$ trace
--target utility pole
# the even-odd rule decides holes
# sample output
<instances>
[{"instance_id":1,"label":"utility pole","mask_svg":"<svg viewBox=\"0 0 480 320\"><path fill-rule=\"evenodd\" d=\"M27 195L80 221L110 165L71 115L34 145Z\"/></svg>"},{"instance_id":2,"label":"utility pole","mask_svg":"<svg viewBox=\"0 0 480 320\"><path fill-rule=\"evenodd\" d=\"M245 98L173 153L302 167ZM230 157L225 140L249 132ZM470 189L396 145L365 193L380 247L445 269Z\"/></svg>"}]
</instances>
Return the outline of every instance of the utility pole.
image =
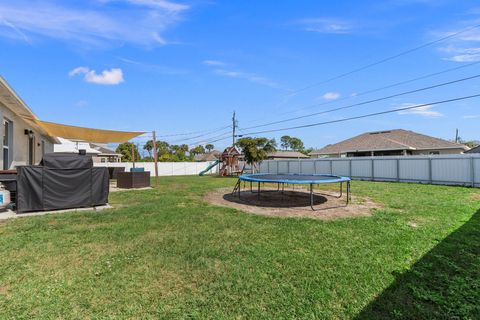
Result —
<instances>
[{"instance_id":1,"label":"utility pole","mask_svg":"<svg viewBox=\"0 0 480 320\"><path fill-rule=\"evenodd\" d=\"M153 146L154 165L155 179L156 185L158 185L158 160L156 138L156 132L154 131L152 132Z\"/></svg>"},{"instance_id":2,"label":"utility pole","mask_svg":"<svg viewBox=\"0 0 480 320\"><path fill-rule=\"evenodd\" d=\"M232 146L235 146L235 136L237 123L236 118L236 114L234 110L232 120Z\"/></svg>"},{"instance_id":3,"label":"utility pole","mask_svg":"<svg viewBox=\"0 0 480 320\"><path fill-rule=\"evenodd\" d=\"M455 142L458 143L458 127L456 130Z\"/></svg>"}]
</instances>

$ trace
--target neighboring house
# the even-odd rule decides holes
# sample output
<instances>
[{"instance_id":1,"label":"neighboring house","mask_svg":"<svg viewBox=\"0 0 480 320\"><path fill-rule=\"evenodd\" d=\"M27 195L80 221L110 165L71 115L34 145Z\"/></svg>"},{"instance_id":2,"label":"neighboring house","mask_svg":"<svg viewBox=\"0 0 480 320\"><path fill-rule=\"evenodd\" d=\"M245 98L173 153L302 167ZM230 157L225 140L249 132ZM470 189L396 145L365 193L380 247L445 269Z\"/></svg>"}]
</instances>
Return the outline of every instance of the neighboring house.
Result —
<instances>
[{"instance_id":1,"label":"neighboring house","mask_svg":"<svg viewBox=\"0 0 480 320\"><path fill-rule=\"evenodd\" d=\"M480 153L480 145L478 146L477 146L467 151L464 152L466 153Z\"/></svg>"},{"instance_id":2,"label":"neighboring house","mask_svg":"<svg viewBox=\"0 0 480 320\"><path fill-rule=\"evenodd\" d=\"M274 151L276 152L269 153L267 156L267 160L273 160L292 159L303 159L308 158L310 157L300 152L294 151Z\"/></svg>"},{"instance_id":3,"label":"neighboring house","mask_svg":"<svg viewBox=\"0 0 480 320\"><path fill-rule=\"evenodd\" d=\"M309 155L314 158L323 157L349 157L372 156L387 156L410 155L456 154L461 154L469 149L464 145L402 129L395 130L391 130L365 133L335 144L328 145L321 149L312 151Z\"/></svg>"},{"instance_id":4,"label":"neighboring house","mask_svg":"<svg viewBox=\"0 0 480 320\"><path fill-rule=\"evenodd\" d=\"M123 155L115 152L107 147L107 144L91 143L90 144L91 148L92 148L100 152L97 156L93 158L94 162L121 162L121 159Z\"/></svg>"},{"instance_id":5,"label":"neighboring house","mask_svg":"<svg viewBox=\"0 0 480 320\"><path fill-rule=\"evenodd\" d=\"M104 163L109 162L120 162L122 155L118 154L113 151L109 149L103 144L92 143L83 141L74 141L62 138L58 138L60 143L54 145L54 152L63 153L79 153L80 150L85 150L86 155L91 155L94 162L100 162Z\"/></svg>"},{"instance_id":6,"label":"neighboring house","mask_svg":"<svg viewBox=\"0 0 480 320\"><path fill-rule=\"evenodd\" d=\"M59 141L56 138L49 135L36 121L38 119L30 109L14 91L4 79L0 77L0 118L2 122L0 133L2 137L2 156L0 159L0 170L14 169L18 165L38 164L42 158L43 154L53 152L53 145Z\"/></svg>"},{"instance_id":7,"label":"neighboring house","mask_svg":"<svg viewBox=\"0 0 480 320\"><path fill-rule=\"evenodd\" d=\"M220 151L215 150L213 151L202 154L198 154L194 156L194 161L199 162L208 161L212 161L219 160L221 153Z\"/></svg>"}]
</instances>

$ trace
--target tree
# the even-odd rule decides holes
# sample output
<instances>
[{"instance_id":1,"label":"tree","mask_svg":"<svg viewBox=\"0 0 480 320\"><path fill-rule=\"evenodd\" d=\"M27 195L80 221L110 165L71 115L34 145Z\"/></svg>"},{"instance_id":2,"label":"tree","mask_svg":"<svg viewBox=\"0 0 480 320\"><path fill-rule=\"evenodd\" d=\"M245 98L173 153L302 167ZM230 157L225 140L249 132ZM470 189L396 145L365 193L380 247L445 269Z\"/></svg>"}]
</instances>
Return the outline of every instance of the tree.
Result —
<instances>
[{"instance_id":1,"label":"tree","mask_svg":"<svg viewBox=\"0 0 480 320\"><path fill-rule=\"evenodd\" d=\"M158 141L156 142L157 148L157 152L158 156L163 156L161 155L169 154L170 152L170 147L169 143L168 143L164 141Z\"/></svg>"},{"instance_id":2,"label":"tree","mask_svg":"<svg viewBox=\"0 0 480 320\"><path fill-rule=\"evenodd\" d=\"M304 148L304 144L301 139L295 137L291 137L289 142L289 146L291 150L296 151L302 151Z\"/></svg>"},{"instance_id":3,"label":"tree","mask_svg":"<svg viewBox=\"0 0 480 320\"><path fill-rule=\"evenodd\" d=\"M261 162L267 158L268 153L276 151L276 143L274 139L262 138L264 137L257 138L245 137L238 140L236 144L241 149L244 154L245 160L248 164L255 166L256 164Z\"/></svg>"},{"instance_id":4,"label":"tree","mask_svg":"<svg viewBox=\"0 0 480 320\"><path fill-rule=\"evenodd\" d=\"M201 145L199 145L195 147L190 150L190 152L192 155L203 154L205 153L205 148Z\"/></svg>"},{"instance_id":5,"label":"tree","mask_svg":"<svg viewBox=\"0 0 480 320\"><path fill-rule=\"evenodd\" d=\"M126 142L118 145L116 149L116 153L122 154L122 161L127 162L133 161L132 156L132 148L133 148L136 162L141 160L141 158L136 145L130 142Z\"/></svg>"},{"instance_id":6,"label":"tree","mask_svg":"<svg viewBox=\"0 0 480 320\"><path fill-rule=\"evenodd\" d=\"M287 150L290 146L290 141L291 137L287 135L285 135L281 137L281 147L285 150Z\"/></svg>"},{"instance_id":7,"label":"tree","mask_svg":"<svg viewBox=\"0 0 480 320\"><path fill-rule=\"evenodd\" d=\"M173 155L172 160L175 161L183 161L187 159L186 154L186 153L188 150L188 145L184 144L180 145L171 145L170 148L171 152Z\"/></svg>"},{"instance_id":8,"label":"tree","mask_svg":"<svg viewBox=\"0 0 480 320\"><path fill-rule=\"evenodd\" d=\"M208 152L212 152L210 151L214 149L214 145L212 144L207 144L205 147L206 150L208 150Z\"/></svg>"},{"instance_id":9,"label":"tree","mask_svg":"<svg viewBox=\"0 0 480 320\"><path fill-rule=\"evenodd\" d=\"M150 157L152 158L153 142L153 140L149 140L144 144L143 149L146 150L148 152L149 156Z\"/></svg>"}]
</instances>

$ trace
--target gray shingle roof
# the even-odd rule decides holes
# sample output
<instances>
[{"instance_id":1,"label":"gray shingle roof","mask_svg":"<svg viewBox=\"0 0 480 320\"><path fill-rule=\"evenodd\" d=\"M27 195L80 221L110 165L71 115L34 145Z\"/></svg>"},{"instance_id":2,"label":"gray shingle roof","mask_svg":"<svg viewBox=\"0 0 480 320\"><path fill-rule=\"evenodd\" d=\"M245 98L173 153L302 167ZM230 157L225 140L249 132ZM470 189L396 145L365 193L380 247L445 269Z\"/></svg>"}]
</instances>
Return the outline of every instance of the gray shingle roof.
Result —
<instances>
[{"instance_id":1,"label":"gray shingle roof","mask_svg":"<svg viewBox=\"0 0 480 320\"><path fill-rule=\"evenodd\" d=\"M309 154L316 155L341 154L346 152L367 151L396 150L420 150L443 149L468 149L464 145L433 137L402 129L374 132L368 132L340 142L335 144L328 145L321 149L313 151Z\"/></svg>"},{"instance_id":2,"label":"gray shingle roof","mask_svg":"<svg viewBox=\"0 0 480 320\"><path fill-rule=\"evenodd\" d=\"M202 154L198 154L194 156L194 161L212 161L220 159L221 153L222 152L215 150L208 153Z\"/></svg>"},{"instance_id":3,"label":"gray shingle roof","mask_svg":"<svg viewBox=\"0 0 480 320\"><path fill-rule=\"evenodd\" d=\"M468 153L480 153L480 145L478 146L473 148L465 152Z\"/></svg>"}]
</instances>

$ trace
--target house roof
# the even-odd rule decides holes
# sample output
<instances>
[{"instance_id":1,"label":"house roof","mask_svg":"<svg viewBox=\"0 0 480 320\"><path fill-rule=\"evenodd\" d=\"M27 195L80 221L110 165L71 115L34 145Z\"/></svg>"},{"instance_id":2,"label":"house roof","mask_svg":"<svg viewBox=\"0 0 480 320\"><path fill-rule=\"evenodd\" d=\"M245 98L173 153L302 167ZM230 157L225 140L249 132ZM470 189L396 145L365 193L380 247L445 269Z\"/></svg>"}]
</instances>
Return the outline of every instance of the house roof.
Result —
<instances>
[{"instance_id":1,"label":"house roof","mask_svg":"<svg viewBox=\"0 0 480 320\"><path fill-rule=\"evenodd\" d=\"M34 129L38 132L46 137L53 143L59 143L59 140L54 136L49 134L42 126L37 123L38 118L29 107L25 103L2 77L0 77L0 103L1 103L15 114L26 122Z\"/></svg>"},{"instance_id":2,"label":"house roof","mask_svg":"<svg viewBox=\"0 0 480 320\"><path fill-rule=\"evenodd\" d=\"M231 146L233 147L228 147L223 151L222 156L223 157L240 156L242 155L241 151L236 147L238 146Z\"/></svg>"},{"instance_id":3,"label":"house roof","mask_svg":"<svg viewBox=\"0 0 480 320\"><path fill-rule=\"evenodd\" d=\"M221 152L217 150L215 150L210 152L202 154L198 154L194 156L194 160L197 161L212 161L217 160L220 158L221 154Z\"/></svg>"},{"instance_id":4,"label":"house roof","mask_svg":"<svg viewBox=\"0 0 480 320\"><path fill-rule=\"evenodd\" d=\"M121 157L124 155L117 153L110 149L95 143L90 143L90 147L100 152L99 155L110 156L117 156Z\"/></svg>"},{"instance_id":5,"label":"house roof","mask_svg":"<svg viewBox=\"0 0 480 320\"><path fill-rule=\"evenodd\" d=\"M78 153L80 149L81 150L85 150L87 154L100 154L101 152L91 147L89 143L87 142L80 142L82 141L77 142L62 138L57 138L60 142L60 144L54 144L54 152L57 153Z\"/></svg>"},{"instance_id":6,"label":"house roof","mask_svg":"<svg viewBox=\"0 0 480 320\"><path fill-rule=\"evenodd\" d=\"M480 145L478 146L477 146L465 152L466 153L480 153Z\"/></svg>"},{"instance_id":7,"label":"house roof","mask_svg":"<svg viewBox=\"0 0 480 320\"><path fill-rule=\"evenodd\" d=\"M341 154L349 152L382 151L391 150L421 150L444 149L458 149L467 150L468 148L464 145L437 138L407 130L399 129L384 131L370 132L362 134L335 144L328 145L321 149L312 151L309 155L318 155Z\"/></svg>"},{"instance_id":8,"label":"house roof","mask_svg":"<svg viewBox=\"0 0 480 320\"><path fill-rule=\"evenodd\" d=\"M308 158L310 157L300 152L294 151L274 151L276 152L272 152L267 155L268 158L292 158L296 159L301 158Z\"/></svg>"}]
</instances>

